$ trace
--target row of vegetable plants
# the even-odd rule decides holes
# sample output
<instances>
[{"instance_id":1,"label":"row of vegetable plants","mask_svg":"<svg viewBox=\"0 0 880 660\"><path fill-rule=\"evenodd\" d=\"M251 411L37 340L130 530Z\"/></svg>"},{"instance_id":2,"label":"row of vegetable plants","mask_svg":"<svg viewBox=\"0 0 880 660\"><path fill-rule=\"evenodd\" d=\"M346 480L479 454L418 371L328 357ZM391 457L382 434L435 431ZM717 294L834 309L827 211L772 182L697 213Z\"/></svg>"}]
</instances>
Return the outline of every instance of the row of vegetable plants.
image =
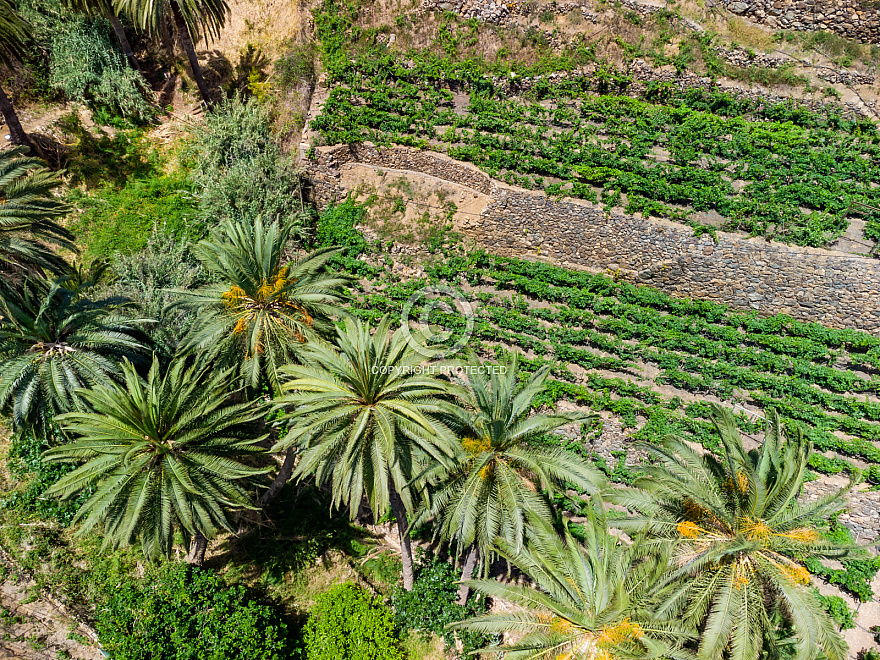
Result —
<instances>
[{"instance_id":1,"label":"row of vegetable plants","mask_svg":"<svg viewBox=\"0 0 880 660\"><path fill-rule=\"evenodd\" d=\"M658 291L597 274L572 271L544 264L477 253L465 257L450 256L429 267L429 281L459 288L476 308L470 340L471 348L498 352L509 346L531 356L525 363L529 370L549 363L554 379L541 403L552 406L564 398L612 413L639 438L654 441L669 433L685 433L709 448L717 448L717 440L707 419L708 409L700 400L707 395L779 410L787 423L802 426L819 452L834 452L832 458L816 452L811 461L814 471L826 473L855 472L855 459L868 481L880 483L880 425L880 402L871 399L879 392L880 380L870 372L876 365L877 339L870 334L798 321L784 315L761 317L709 302L674 298ZM377 282L361 298L358 314L375 317L388 313L398 314L428 280ZM437 323L462 333L468 323L457 312L430 310ZM740 426L748 433L760 433L763 423L760 417L739 413ZM681 397L662 396L655 388L665 384L681 391ZM644 365L653 365L659 372L651 384L644 384ZM419 315L427 302L416 294L411 314Z\"/></svg>"},{"instance_id":2,"label":"row of vegetable plants","mask_svg":"<svg viewBox=\"0 0 880 660\"><path fill-rule=\"evenodd\" d=\"M700 212L714 211L724 218L724 227L802 245L824 246L841 235L849 225L845 215L852 201L880 207L880 191L869 183L880 175L880 135L870 122L845 122L805 110L774 113L756 104L712 102L710 93L645 94L643 98L595 93L600 76L552 83L537 95L553 101L542 101L489 84L470 61L458 63L415 52L402 57L374 49L335 68L332 88L319 116L311 123L327 143L374 142L441 149L451 156L474 163L490 175L526 187L617 206L625 194L627 210L700 224ZM868 214L867 236L878 234L880 214ZM470 95L466 108L456 107L453 90Z\"/></svg>"}]
</instances>

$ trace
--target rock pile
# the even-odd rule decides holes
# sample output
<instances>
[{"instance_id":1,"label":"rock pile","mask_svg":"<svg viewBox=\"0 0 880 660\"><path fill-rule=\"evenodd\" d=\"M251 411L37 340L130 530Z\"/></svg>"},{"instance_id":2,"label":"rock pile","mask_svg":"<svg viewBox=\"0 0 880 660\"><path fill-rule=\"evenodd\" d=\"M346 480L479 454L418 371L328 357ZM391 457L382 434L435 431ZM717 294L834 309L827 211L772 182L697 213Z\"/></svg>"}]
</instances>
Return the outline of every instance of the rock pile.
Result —
<instances>
[{"instance_id":1,"label":"rock pile","mask_svg":"<svg viewBox=\"0 0 880 660\"><path fill-rule=\"evenodd\" d=\"M826 30L867 43L877 43L880 38L880 10L858 0L752 0L748 2L741 0L722 0L728 9L735 13L746 16L774 28L803 31Z\"/></svg>"}]
</instances>

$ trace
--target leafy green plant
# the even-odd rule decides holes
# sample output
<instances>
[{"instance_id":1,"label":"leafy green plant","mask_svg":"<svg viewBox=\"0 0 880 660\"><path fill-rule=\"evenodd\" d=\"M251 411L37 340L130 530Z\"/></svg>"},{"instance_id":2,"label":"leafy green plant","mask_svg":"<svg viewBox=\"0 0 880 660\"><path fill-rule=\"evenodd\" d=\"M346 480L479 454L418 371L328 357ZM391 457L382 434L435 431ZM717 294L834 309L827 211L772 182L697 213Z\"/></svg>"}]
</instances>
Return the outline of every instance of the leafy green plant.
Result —
<instances>
[{"instance_id":1,"label":"leafy green plant","mask_svg":"<svg viewBox=\"0 0 880 660\"><path fill-rule=\"evenodd\" d=\"M155 223L161 223L162 230L178 238L199 238L204 234L206 226L199 217L199 212L190 194L191 184L183 174L177 172L166 176L154 175L143 178L129 178L120 189L106 185L88 195L76 190L71 196L71 200L79 211L70 227L77 233L87 260L101 259L118 252L124 254L133 254L145 248Z\"/></svg>"},{"instance_id":2,"label":"leafy green plant","mask_svg":"<svg viewBox=\"0 0 880 660\"><path fill-rule=\"evenodd\" d=\"M205 121L194 129L184 155L193 166L190 174L202 221L211 225L230 220L253 222L260 217L265 223L276 222L292 227L291 236L300 242L306 239L308 216L303 200L299 174L291 158L283 154L272 131L269 110L254 99L245 101L236 97L226 101L205 117Z\"/></svg>"},{"instance_id":3,"label":"leafy green plant","mask_svg":"<svg viewBox=\"0 0 880 660\"><path fill-rule=\"evenodd\" d=\"M62 477L75 468L68 465L52 465L42 462L41 455L51 444L32 433L21 433L13 436L6 459L6 463L11 473L22 484L18 488L5 492L0 500L0 504L3 508L14 509L28 518L35 518L55 521L63 525L69 525L75 516L79 508L90 492L86 491L77 498L68 502L59 502L51 498L44 497L45 492Z\"/></svg>"},{"instance_id":4,"label":"leafy green plant","mask_svg":"<svg viewBox=\"0 0 880 660\"><path fill-rule=\"evenodd\" d=\"M195 313L177 309L163 313L166 307L177 298L171 289L194 289L212 282L214 278L195 257L190 243L154 225L143 250L130 254L119 252L114 253L111 266L115 279L107 288L108 294L120 296L132 301L137 307L129 313L157 320L146 329L163 361L169 359L176 351L181 341L195 320Z\"/></svg>"},{"instance_id":5,"label":"leafy green plant","mask_svg":"<svg viewBox=\"0 0 880 660\"><path fill-rule=\"evenodd\" d=\"M856 624L855 619L855 612L849 608L846 601L841 596L825 596L817 593L817 597L820 603L828 614L838 625L841 630L847 630L855 628Z\"/></svg>"},{"instance_id":6,"label":"leafy green plant","mask_svg":"<svg viewBox=\"0 0 880 660\"><path fill-rule=\"evenodd\" d=\"M482 614L486 611L486 601L481 595L472 593L466 605L457 604L459 573L452 564L432 555L420 551L418 555L418 564L413 591L407 591L400 588L395 589L392 598L395 625L402 634L408 631L423 635L433 633L444 638L448 650L454 648L457 640L461 642L465 654L487 645L491 641L488 635L470 631L453 632L446 625L471 616Z\"/></svg>"},{"instance_id":7,"label":"leafy green plant","mask_svg":"<svg viewBox=\"0 0 880 660\"><path fill-rule=\"evenodd\" d=\"M119 49L108 20L102 17L70 16L67 20L60 22L51 36L51 83L61 89L70 100L85 103L98 110L110 111L140 122L146 121L156 113L147 99L153 95L143 76L129 67Z\"/></svg>"},{"instance_id":8,"label":"leafy green plant","mask_svg":"<svg viewBox=\"0 0 880 660\"><path fill-rule=\"evenodd\" d=\"M96 627L101 645L117 660L281 660L288 657L287 627L274 607L262 603L242 585L229 586L214 572L178 563L170 564L147 576L141 583L128 582L117 588L115 593L97 613Z\"/></svg>"},{"instance_id":9,"label":"leafy green plant","mask_svg":"<svg viewBox=\"0 0 880 660\"><path fill-rule=\"evenodd\" d=\"M333 587L317 598L317 603L311 611L304 630L304 641L307 660L404 660L404 656L394 632L393 612L377 598L361 587L352 583L345 583Z\"/></svg>"}]
</instances>

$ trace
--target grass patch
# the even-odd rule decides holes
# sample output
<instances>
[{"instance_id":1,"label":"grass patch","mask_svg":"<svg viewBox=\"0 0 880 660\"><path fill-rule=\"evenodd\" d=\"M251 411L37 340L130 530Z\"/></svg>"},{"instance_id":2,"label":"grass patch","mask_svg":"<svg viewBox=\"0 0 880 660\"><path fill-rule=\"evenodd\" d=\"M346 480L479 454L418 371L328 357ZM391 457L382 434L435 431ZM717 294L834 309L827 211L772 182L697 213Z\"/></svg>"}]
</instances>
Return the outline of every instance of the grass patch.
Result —
<instances>
[{"instance_id":1,"label":"grass patch","mask_svg":"<svg viewBox=\"0 0 880 660\"><path fill-rule=\"evenodd\" d=\"M87 262L110 257L115 252L130 254L145 248L154 223L176 237L199 238L204 232L205 226L198 218L198 207L191 194L191 184L183 173L175 173L167 176L150 176L143 178L129 178L120 189L107 185L89 194L76 189L71 195L71 200L79 211L69 228L78 235L83 259Z\"/></svg>"}]
</instances>

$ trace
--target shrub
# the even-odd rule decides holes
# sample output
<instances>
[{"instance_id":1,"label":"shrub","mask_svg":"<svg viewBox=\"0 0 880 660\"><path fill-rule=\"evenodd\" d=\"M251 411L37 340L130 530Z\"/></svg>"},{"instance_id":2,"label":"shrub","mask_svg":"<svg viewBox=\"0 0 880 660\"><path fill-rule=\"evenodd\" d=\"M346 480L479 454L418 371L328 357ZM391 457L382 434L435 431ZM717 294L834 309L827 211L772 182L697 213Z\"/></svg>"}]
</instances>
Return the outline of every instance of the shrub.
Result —
<instances>
[{"instance_id":1,"label":"shrub","mask_svg":"<svg viewBox=\"0 0 880 660\"><path fill-rule=\"evenodd\" d=\"M124 584L97 613L96 626L101 644L115 660L280 660L287 657L286 625L281 621L275 609L253 599L243 585L227 586L215 572L178 563L167 565L141 584Z\"/></svg>"},{"instance_id":2,"label":"shrub","mask_svg":"<svg viewBox=\"0 0 880 660\"><path fill-rule=\"evenodd\" d=\"M855 628L856 624L855 620L854 611L850 609L845 600L839 596L825 596L820 594L816 590L817 598L828 614L835 622L841 630L847 630Z\"/></svg>"},{"instance_id":3,"label":"shrub","mask_svg":"<svg viewBox=\"0 0 880 660\"><path fill-rule=\"evenodd\" d=\"M151 96L151 92L143 77L128 67L116 44L109 22L105 18L96 17L72 16L67 20L59 23L53 33L50 44L51 58L51 83L71 100L87 104L94 109L102 111L104 116L117 114L145 122L155 111L146 99Z\"/></svg>"},{"instance_id":4,"label":"shrub","mask_svg":"<svg viewBox=\"0 0 880 660\"><path fill-rule=\"evenodd\" d=\"M330 263L336 268L358 274L369 274L373 271L370 266L358 258L368 252L369 246L365 238L356 227L363 220L365 213L365 207L349 198L342 202L328 207L319 218L315 232L314 247L322 247L337 246L346 248L341 254L333 258Z\"/></svg>"},{"instance_id":5,"label":"shrub","mask_svg":"<svg viewBox=\"0 0 880 660\"><path fill-rule=\"evenodd\" d=\"M301 81L313 81L315 77L315 55L313 47L309 45L302 45L285 53L274 62L274 76L279 87L283 90L287 90Z\"/></svg>"},{"instance_id":6,"label":"shrub","mask_svg":"<svg viewBox=\"0 0 880 660\"><path fill-rule=\"evenodd\" d=\"M49 447L49 443L31 433L17 434L12 437L7 457L7 465L11 474L24 485L16 489L4 492L0 504L1 508L14 509L28 517L53 520L65 526L70 524L81 504L91 492L82 493L76 498L69 501L61 501L42 497L43 493L64 475L77 467L70 464L46 464L41 459L41 453Z\"/></svg>"},{"instance_id":7,"label":"shrub","mask_svg":"<svg viewBox=\"0 0 880 660\"><path fill-rule=\"evenodd\" d=\"M305 238L308 217L301 195L299 176L292 159L282 154L280 147L272 135L269 111L253 99L243 101L236 97L225 102L206 117L204 123L195 129L186 153L194 161L191 176L199 202L201 216L207 222L214 224L227 219L251 221L258 217L292 223L299 227L292 234L300 241Z\"/></svg>"},{"instance_id":8,"label":"shrub","mask_svg":"<svg viewBox=\"0 0 880 660\"><path fill-rule=\"evenodd\" d=\"M404 655L394 634L393 616L391 610L363 588L352 583L345 583L332 588L320 596L305 626L306 660L404 660Z\"/></svg>"},{"instance_id":9,"label":"shrub","mask_svg":"<svg viewBox=\"0 0 880 660\"><path fill-rule=\"evenodd\" d=\"M455 633L446 629L446 625L486 612L485 598L472 592L466 606L456 604L458 586L456 581L461 577L452 565L438 558L421 553L413 590L408 592L399 587L393 593L394 619L398 629L416 631L424 634L433 633L443 637L448 647L454 646L456 635L462 641L465 654L489 644L490 636L470 631L459 631Z\"/></svg>"},{"instance_id":10,"label":"shrub","mask_svg":"<svg viewBox=\"0 0 880 660\"><path fill-rule=\"evenodd\" d=\"M137 306L136 312L139 317L157 319L157 324L150 328L149 333L155 343L158 354L170 357L176 351L178 343L186 333L195 315L190 311L179 308L163 315L164 308L173 301L176 296L168 289L194 289L209 283L212 276L192 254L190 243L183 239L178 239L154 225L143 251L132 254L116 252L113 257L112 266L117 278L110 288L112 293L132 300Z\"/></svg>"}]
</instances>

